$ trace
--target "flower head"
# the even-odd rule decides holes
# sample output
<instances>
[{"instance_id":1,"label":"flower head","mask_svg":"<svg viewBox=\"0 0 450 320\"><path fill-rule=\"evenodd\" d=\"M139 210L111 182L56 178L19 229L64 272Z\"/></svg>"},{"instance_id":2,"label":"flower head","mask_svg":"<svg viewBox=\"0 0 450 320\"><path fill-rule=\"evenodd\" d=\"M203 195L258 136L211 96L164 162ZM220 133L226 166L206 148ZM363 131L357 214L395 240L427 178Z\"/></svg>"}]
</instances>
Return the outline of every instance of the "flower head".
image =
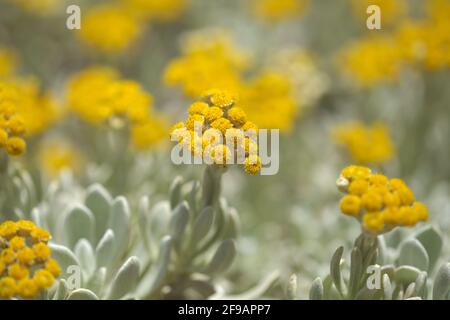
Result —
<instances>
[{"instance_id":1,"label":"flower head","mask_svg":"<svg viewBox=\"0 0 450 320\"><path fill-rule=\"evenodd\" d=\"M394 147L390 136L386 126L380 123L376 123L371 126L367 126L359 122L352 123L337 127L333 132L333 137L337 144L344 146L353 161L359 164L380 164L390 159L394 153Z\"/></svg>"},{"instance_id":2,"label":"flower head","mask_svg":"<svg viewBox=\"0 0 450 320\"><path fill-rule=\"evenodd\" d=\"M51 251L47 243L51 236L46 230L36 227L32 221L21 220L16 222L11 221L7 221L0 224L0 298L7 298L18 297L26 299L34 298L43 289L49 288L53 283L55 278L58 277L61 271L58 262L55 260L51 259Z\"/></svg>"},{"instance_id":3,"label":"flower head","mask_svg":"<svg viewBox=\"0 0 450 320\"><path fill-rule=\"evenodd\" d=\"M174 125L171 131L171 138L187 146L193 156L202 156L210 161L210 164L225 166L236 158L239 160L241 154L243 158L242 163L246 171L251 174L257 174L261 168L261 162L258 156L258 145L256 141L256 135L258 127L247 119L247 115L240 107L236 106L236 95L228 91L213 89L206 92L202 95L203 99L191 105L188 111L189 115L185 123L181 122ZM249 135L245 137L245 132Z\"/></svg>"},{"instance_id":4,"label":"flower head","mask_svg":"<svg viewBox=\"0 0 450 320\"><path fill-rule=\"evenodd\" d=\"M308 0L253 0L254 7L254 11L256 15L268 21L273 22L277 22L290 19L295 18L299 16L303 13L309 2Z\"/></svg>"},{"instance_id":5,"label":"flower head","mask_svg":"<svg viewBox=\"0 0 450 320\"><path fill-rule=\"evenodd\" d=\"M357 218L361 223L364 231L373 234L379 234L387 232L398 226L414 226L419 222L428 220L428 211L425 205L416 201L413 193L403 180L399 179L389 179L385 176L379 173L372 173L370 169L366 167L352 165L343 169L337 182L338 188L346 194L341 200L340 207L342 213Z\"/></svg>"}]
</instances>

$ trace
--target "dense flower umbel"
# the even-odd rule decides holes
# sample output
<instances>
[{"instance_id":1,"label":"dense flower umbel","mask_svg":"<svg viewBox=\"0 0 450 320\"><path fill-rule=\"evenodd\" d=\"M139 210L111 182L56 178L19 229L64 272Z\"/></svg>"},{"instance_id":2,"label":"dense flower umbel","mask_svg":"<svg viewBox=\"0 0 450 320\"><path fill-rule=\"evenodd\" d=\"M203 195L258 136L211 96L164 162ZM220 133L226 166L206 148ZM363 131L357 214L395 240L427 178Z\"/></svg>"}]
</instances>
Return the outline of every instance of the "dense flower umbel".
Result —
<instances>
[{"instance_id":1,"label":"dense flower umbel","mask_svg":"<svg viewBox=\"0 0 450 320\"><path fill-rule=\"evenodd\" d=\"M51 251L47 244L52 236L45 230L36 226L32 221L20 220L16 222L7 221L0 224L0 298L9 298L18 297L29 299L36 297L42 289L46 289L52 286L55 278L58 277L61 271L58 262L51 258Z\"/></svg>"},{"instance_id":2,"label":"dense flower umbel","mask_svg":"<svg viewBox=\"0 0 450 320\"><path fill-rule=\"evenodd\" d=\"M255 174L259 172L261 168L261 161L258 155L257 133L258 127L252 122L247 120L247 116L241 108L235 106L236 100L236 96L228 91L218 90L214 89L208 91L203 95L203 99L192 104L188 110L189 115L185 123L182 122L175 124L171 132L171 137L177 139L181 144L186 144L194 156L206 157L210 156L213 164L221 166L226 166L228 161L237 157L240 152L244 155L244 167L245 171L251 174ZM232 134L230 144L234 145L235 154L232 154L232 150L227 146L227 135ZM223 137L221 143L215 139L219 136ZM201 127L201 132L197 131L199 124ZM243 134L250 132L250 137Z\"/></svg>"},{"instance_id":3,"label":"dense flower umbel","mask_svg":"<svg viewBox=\"0 0 450 320\"><path fill-rule=\"evenodd\" d=\"M359 164L372 164L379 165L388 160L393 156L394 150L393 144L386 126L381 123L376 123L370 126L367 126L359 122L356 122L344 125L335 128L333 132L333 137L336 142L337 143L345 147L353 161Z\"/></svg>"},{"instance_id":4,"label":"dense flower umbel","mask_svg":"<svg viewBox=\"0 0 450 320\"><path fill-rule=\"evenodd\" d=\"M10 80L0 81L0 148L4 148L9 155L15 156L23 154L26 148L24 136L37 134L49 127L56 117L56 105L53 99L48 95L41 95L39 86L35 80L19 80Z\"/></svg>"},{"instance_id":5,"label":"dense flower umbel","mask_svg":"<svg viewBox=\"0 0 450 320\"><path fill-rule=\"evenodd\" d=\"M413 193L403 180L395 178L390 179L379 173L372 173L370 169L366 167L352 165L343 169L337 183L337 187L346 194L341 200L340 205L342 213L357 218L361 223L364 231L374 234L379 234L387 232L398 226L414 226L419 222L428 220L428 208L423 204L416 201Z\"/></svg>"}]
</instances>

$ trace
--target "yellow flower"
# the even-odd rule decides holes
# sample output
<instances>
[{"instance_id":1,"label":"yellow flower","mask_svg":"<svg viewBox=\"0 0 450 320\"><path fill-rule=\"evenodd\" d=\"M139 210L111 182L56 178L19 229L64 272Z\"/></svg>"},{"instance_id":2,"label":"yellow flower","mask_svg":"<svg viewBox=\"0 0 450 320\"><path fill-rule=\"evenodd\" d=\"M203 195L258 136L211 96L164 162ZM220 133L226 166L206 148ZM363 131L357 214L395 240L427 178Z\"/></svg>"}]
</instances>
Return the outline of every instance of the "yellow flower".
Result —
<instances>
[{"instance_id":1,"label":"yellow flower","mask_svg":"<svg viewBox=\"0 0 450 320\"><path fill-rule=\"evenodd\" d=\"M109 125L114 128L118 123L123 124L127 122L134 124L146 121L151 117L150 110L152 102L152 96L143 90L139 84L133 81L120 79L119 75L114 69L103 67L92 67L74 75L70 80L67 87L67 98L69 106L72 110L84 120L95 125Z\"/></svg>"},{"instance_id":2,"label":"yellow flower","mask_svg":"<svg viewBox=\"0 0 450 320\"><path fill-rule=\"evenodd\" d=\"M54 277L58 277L60 275L61 271L61 269L57 261L53 259L49 259L46 263L45 265L45 269L51 273Z\"/></svg>"},{"instance_id":3,"label":"yellow flower","mask_svg":"<svg viewBox=\"0 0 450 320\"><path fill-rule=\"evenodd\" d=\"M212 122L222 117L224 113L222 109L218 107L214 106L212 106L205 110L203 114L204 115L206 120L211 123Z\"/></svg>"},{"instance_id":4,"label":"yellow flower","mask_svg":"<svg viewBox=\"0 0 450 320\"><path fill-rule=\"evenodd\" d=\"M21 280L20 280L17 285L17 291L20 296L26 299L30 299L35 297L38 293L39 292L39 288L36 283L33 279L25 278Z\"/></svg>"},{"instance_id":5,"label":"yellow flower","mask_svg":"<svg viewBox=\"0 0 450 320\"><path fill-rule=\"evenodd\" d=\"M43 143L40 147L38 158L40 166L47 175L52 178L56 178L62 171L68 169L77 174L81 168L83 160L81 154L73 146L66 142L61 140L54 140L52 141L48 141Z\"/></svg>"},{"instance_id":6,"label":"yellow flower","mask_svg":"<svg viewBox=\"0 0 450 320\"><path fill-rule=\"evenodd\" d=\"M22 155L26 149L25 135L34 135L39 133L50 126L54 121L56 117L56 106L53 100L49 95L41 93L38 83L32 79L11 79L0 81L0 147L4 148L9 155L14 156Z\"/></svg>"},{"instance_id":7,"label":"yellow flower","mask_svg":"<svg viewBox=\"0 0 450 320\"><path fill-rule=\"evenodd\" d=\"M0 279L0 298L3 298L8 299L14 296L17 292L17 284L15 280L13 278L9 277L3 277L1 278Z\"/></svg>"},{"instance_id":8,"label":"yellow flower","mask_svg":"<svg viewBox=\"0 0 450 320\"><path fill-rule=\"evenodd\" d=\"M341 51L338 56L338 62L342 70L353 79L355 83L363 87L373 87L380 84L393 82L397 80L400 72L401 54L394 40L388 37L378 36L374 36L356 41Z\"/></svg>"},{"instance_id":9,"label":"yellow flower","mask_svg":"<svg viewBox=\"0 0 450 320\"><path fill-rule=\"evenodd\" d=\"M249 139L245 134L244 128L258 130L258 128L253 122L247 121L245 113L240 109L234 106L236 102L236 95L230 92L216 89L212 89L203 94L202 101L193 103L188 111L189 115L186 120L186 123L180 122L174 125L171 130L171 139L175 139L180 143L188 147L194 156L210 157L210 159L204 159L207 163L211 163L216 165L225 166L229 163L234 163L237 158L240 165L242 164L248 173L255 174L259 172L261 168L261 161L258 155L258 146L256 141L256 137ZM201 123L200 132L194 132L194 123Z\"/></svg>"},{"instance_id":10,"label":"yellow flower","mask_svg":"<svg viewBox=\"0 0 450 320\"><path fill-rule=\"evenodd\" d=\"M360 122L355 122L335 128L332 134L333 138L336 143L345 147L353 161L362 164L375 164L379 165L388 160L393 156L394 150L393 144L386 127L380 123L376 123L371 126L366 126Z\"/></svg>"},{"instance_id":11,"label":"yellow flower","mask_svg":"<svg viewBox=\"0 0 450 320\"><path fill-rule=\"evenodd\" d=\"M143 150L148 149L157 145L162 142L166 138L168 130L168 125L165 119L157 115L153 114L147 120L140 123L134 124L131 129L131 137L133 145L139 150Z\"/></svg>"},{"instance_id":12,"label":"yellow flower","mask_svg":"<svg viewBox=\"0 0 450 320\"><path fill-rule=\"evenodd\" d=\"M19 297L27 299L36 297L40 289L49 288L53 283L55 277L59 276L61 270L57 261L51 258L51 251L46 242L50 239L50 234L45 230L37 227L31 221L21 220L17 222L7 221L0 223L0 298L6 298Z\"/></svg>"},{"instance_id":13,"label":"yellow flower","mask_svg":"<svg viewBox=\"0 0 450 320\"><path fill-rule=\"evenodd\" d=\"M268 71L261 74L242 85L240 93L240 98L238 106L243 109L249 118L260 127L268 129L278 129L283 132L289 132L291 131L299 110L292 88L292 84L287 76L278 72Z\"/></svg>"},{"instance_id":14,"label":"yellow flower","mask_svg":"<svg viewBox=\"0 0 450 320\"><path fill-rule=\"evenodd\" d=\"M131 45L140 35L143 28L139 20L129 14L129 12L120 6L113 4L107 4L105 5L99 5L89 9L83 18L83 23L79 35L80 39L89 45L105 53L116 54L128 49Z\"/></svg>"},{"instance_id":15,"label":"yellow flower","mask_svg":"<svg viewBox=\"0 0 450 320\"><path fill-rule=\"evenodd\" d=\"M234 126L239 128L243 126L246 123L247 117L245 113L242 109L237 107L234 107L228 110L228 116L233 124Z\"/></svg>"},{"instance_id":16,"label":"yellow flower","mask_svg":"<svg viewBox=\"0 0 450 320\"><path fill-rule=\"evenodd\" d=\"M27 278L29 274L29 270L25 267L24 266L17 263L16 263L9 266L9 273L8 271L9 276L15 279L16 280L20 280L24 278Z\"/></svg>"},{"instance_id":17,"label":"yellow flower","mask_svg":"<svg viewBox=\"0 0 450 320\"><path fill-rule=\"evenodd\" d=\"M255 155L249 155L245 160L245 171L248 173L253 175L259 173L261 169L261 160L259 156Z\"/></svg>"},{"instance_id":18,"label":"yellow flower","mask_svg":"<svg viewBox=\"0 0 450 320\"><path fill-rule=\"evenodd\" d=\"M309 0L253 0L254 11L256 15L268 21L273 22L277 22L290 19L295 18L303 14L306 8L309 4Z\"/></svg>"},{"instance_id":19,"label":"yellow flower","mask_svg":"<svg viewBox=\"0 0 450 320\"><path fill-rule=\"evenodd\" d=\"M374 234L381 234L389 231L398 226L414 226L419 222L428 220L428 211L425 205L419 202L414 202L414 195L404 181L400 179L389 179L385 176L379 173L372 173L369 168L353 165L343 169L337 183L338 188L347 194L341 199L340 208L343 214L354 216L361 222L364 231Z\"/></svg>"},{"instance_id":20,"label":"yellow flower","mask_svg":"<svg viewBox=\"0 0 450 320\"><path fill-rule=\"evenodd\" d=\"M13 49L0 47L0 78L7 77L11 76L15 72L18 63L16 55Z\"/></svg>"},{"instance_id":21,"label":"yellow flower","mask_svg":"<svg viewBox=\"0 0 450 320\"><path fill-rule=\"evenodd\" d=\"M358 196L352 195L346 195L341 199L340 206L341 211L345 214L355 216L358 214L361 208L361 200Z\"/></svg>"},{"instance_id":22,"label":"yellow flower","mask_svg":"<svg viewBox=\"0 0 450 320\"><path fill-rule=\"evenodd\" d=\"M225 134L227 130L233 127L233 125L230 120L229 120L226 118L219 118L211 123L211 127L219 130L223 133L221 134Z\"/></svg>"},{"instance_id":23,"label":"yellow flower","mask_svg":"<svg viewBox=\"0 0 450 320\"><path fill-rule=\"evenodd\" d=\"M187 36L182 46L182 56L171 61L167 67L164 74L164 83L169 86L180 86L185 95L198 98L205 90L209 90L211 86L236 92L239 89L241 80L241 72L247 68L248 62L247 55L237 48L226 31L213 29L193 33Z\"/></svg>"},{"instance_id":24,"label":"yellow flower","mask_svg":"<svg viewBox=\"0 0 450 320\"><path fill-rule=\"evenodd\" d=\"M48 288L53 284L54 280L54 278L52 274L48 271L44 269L39 269L41 270L36 271L33 277L33 279L36 285L40 288L44 289Z\"/></svg>"}]
</instances>

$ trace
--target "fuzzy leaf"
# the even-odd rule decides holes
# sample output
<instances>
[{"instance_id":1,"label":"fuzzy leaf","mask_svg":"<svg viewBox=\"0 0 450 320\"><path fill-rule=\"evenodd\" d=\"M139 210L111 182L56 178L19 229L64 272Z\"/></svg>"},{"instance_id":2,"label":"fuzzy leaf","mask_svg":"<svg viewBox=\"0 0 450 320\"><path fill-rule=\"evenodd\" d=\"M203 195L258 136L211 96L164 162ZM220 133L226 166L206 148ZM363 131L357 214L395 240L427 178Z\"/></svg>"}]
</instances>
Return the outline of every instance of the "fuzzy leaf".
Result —
<instances>
[{"instance_id":1,"label":"fuzzy leaf","mask_svg":"<svg viewBox=\"0 0 450 320\"><path fill-rule=\"evenodd\" d=\"M77 205L69 209L65 217L64 222L64 233L66 237L68 246L70 248L74 248L75 244L82 238L86 239L90 242L92 242L94 233L95 226L95 222L94 217L92 213L87 207L81 205Z\"/></svg>"},{"instance_id":2,"label":"fuzzy leaf","mask_svg":"<svg viewBox=\"0 0 450 320\"><path fill-rule=\"evenodd\" d=\"M172 218L170 222L171 235L173 239L176 248L178 249L180 245L180 240L182 239L189 221L189 209L188 204L185 200L174 209Z\"/></svg>"},{"instance_id":3,"label":"fuzzy leaf","mask_svg":"<svg viewBox=\"0 0 450 320\"><path fill-rule=\"evenodd\" d=\"M316 278L312 283L311 290L310 288L309 295L309 299L312 300L323 300L324 294L324 287L321 279L320 278Z\"/></svg>"},{"instance_id":4,"label":"fuzzy leaf","mask_svg":"<svg viewBox=\"0 0 450 320\"><path fill-rule=\"evenodd\" d=\"M177 176L173 181L171 185L169 195L170 193L170 206L173 210L177 205L181 200L181 188L183 184L183 180L181 176Z\"/></svg>"},{"instance_id":5,"label":"fuzzy leaf","mask_svg":"<svg viewBox=\"0 0 450 320\"><path fill-rule=\"evenodd\" d=\"M450 292L450 263L445 263L438 271L436 275L434 280L433 295L433 299L436 300L444 300L448 299L448 296Z\"/></svg>"},{"instance_id":6,"label":"fuzzy leaf","mask_svg":"<svg viewBox=\"0 0 450 320\"><path fill-rule=\"evenodd\" d=\"M210 230L213 223L214 217L214 212L212 207L205 207L201 212L195 221L192 233L192 242L193 244L197 244L199 242L207 235Z\"/></svg>"},{"instance_id":7,"label":"fuzzy leaf","mask_svg":"<svg viewBox=\"0 0 450 320\"><path fill-rule=\"evenodd\" d=\"M114 256L114 245L115 237L114 232L110 229L108 229L100 240L96 248L96 256L97 266L100 267L104 266L108 266Z\"/></svg>"},{"instance_id":8,"label":"fuzzy leaf","mask_svg":"<svg viewBox=\"0 0 450 320\"><path fill-rule=\"evenodd\" d=\"M116 198L113 202L112 206L110 219L108 224L114 233L115 238L114 245L114 257L113 261L115 261L121 257L125 252L128 246L129 241L130 215L128 203L124 197L121 196Z\"/></svg>"},{"instance_id":9,"label":"fuzzy leaf","mask_svg":"<svg viewBox=\"0 0 450 320\"><path fill-rule=\"evenodd\" d=\"M394 277L395 281L401 283L405 285L407 285L412 282L415 282L418 276L420 275L421 271L418 269L414 267L410 266L399 266L395 271Z\"/></svg>"},{"instance_id":10,"label":"fuzzy leaf","mask_svg":"<svg viewBox=\"0 0 450 320\"><path fill-rule=\"evenodd\" d=\"M425 249L420 242L416 239L411 239L406 241L401 245L400 249L399 260L399 264L402 265L412 266L424 271L428 270L429 263L429 259L427 253Z\"/></svg>"},{"instance_id":11,"label":"fuzzy leaf","mask_svg":"<svg viewBox=\"0 0 450 320\"><path fill-rule=\"evenodd\" d=\"M90 290L81 288L82 289L77 289L71 292L68 297L67 300L99 300L99 298L91 291Z\"/></svg>"},{"instance_id":12,"label":"fuzzy leaf","mask_svg":"<svg viewBox=\"0 0 450 320\"><path fill-rule=\"evenodd\" d=\"M218 274L225 271L230 267L233 261L236 254L235 242L231 239L227 239L222 242L217 249L212 259L207 268L207 273L212 274Z\"/></svg>"},{"instance_id":13,"label":"fuzzy leaf","mask_svg":"<svg viewBox=\"0 0 450 320\"><path fill-rule=\"evenodd\" d=\"M69 249L67 247L50 243L49 246L51 250L52 256L53 258L57 260L61 268L62 273L61 278L65 278L69 275L67 272L67 268L70 266L80 266L80 263L74 253Z\"/></svg>"},{"instance_id":14,"label":"fuzzy leaf","mask_svg":"<svg viewBox=\"0 0 450 320\"><path fill-rule=\"evenodd\" d=\"M442 241L442 237L438 231L433 227L431 226L419 233L416 237L424 247L428 255L429 259L429 267L428 271L434 270L433 269L441 253L442 249L443 242Z\"/></svg>"},{"instance_id":15,"label":"fuzzy leaf","mask_svg":"<svg viewBox=\"0 0 450 320\"><path fill-rule=\"evenodd\" d=\"M94 271L96 267L95 255L94 254L93 249L89 242L85 239L80 239L76 245L74 251L81 265L84 272L86 272L86 277L90 277Z\"/></svg>"},{"instance_id":16,"label":"fuzzy leaf","mask_svg":"<svg viewBox=\"0 0 450 320\"><path fill-rule=\"evenodd\" d=\"M55 294L53 297L53 300L64 300L68 294L68 288L65 280L64 279L60 279L59 281L58 279L58 283Z\"/></svg>"},{"instance_id":17,"label":"fuzzy leaf","mask_svg":"<svg viewBox=\"0 0 450 320\"><path fill-rule=\"evenodd\" d=\"M334 253L330 263L330 275L337 290L342 294L342 283L340 266L341 260L343 253L344 248L341 246Z\"/></svg>"},{"instance_id":18,"label":"fuzzy leaf","mask_svg":"<svg viewBox=\"0 0 450 320\"><path fill-rule=\"evenodd\" d=\"M391 282L389 277L388 274L383 274L383 276L382 280L383 286L384 300L392 300L393 290Z\"/></svg>"},{"instance_id":19,"label":"fuzzy leaf","mask_svg":"<svg viewBox=\"0 0 450 320\"><path fill-rule=\"evenodd\" d=\"M95 226L95 240L94 244L96 244L106 231L108 221L112 202L112 198L106 189L102 186L98 184L94 184L88 188L85 202L86 206L90 209L95 218L96 225Z\"/></svg>"},{"instance_id":20,"label":"fuzzy leaf","mask_svg":"<svg viewBox=\"0 0 450 320\"><path fill-rule=\"evenodd\" d=\"M152 294L156 290L160 287L164 280L167 274L169 266L172 249L172 240L170 236L165 236L161 241L159 251L159 255L157 260L155 264L150 271L144 274L140 282L136 291L136 295L141 298L145 298Z\"/></svg>"},{"instance_id":21,"label":"fuzzy leaf","mask_svg":"<svg viewBox=\"0 0 450 320\"><path fill-rule=\"evenodd\" d=\"M123 297L128 293L130 293L134 291L138 281L139 276L140 264L139 260L136 256L132 256L124 263L118 271L113 280L108 298L111 299L119 299Z\"/></svg>"}]
</instances>

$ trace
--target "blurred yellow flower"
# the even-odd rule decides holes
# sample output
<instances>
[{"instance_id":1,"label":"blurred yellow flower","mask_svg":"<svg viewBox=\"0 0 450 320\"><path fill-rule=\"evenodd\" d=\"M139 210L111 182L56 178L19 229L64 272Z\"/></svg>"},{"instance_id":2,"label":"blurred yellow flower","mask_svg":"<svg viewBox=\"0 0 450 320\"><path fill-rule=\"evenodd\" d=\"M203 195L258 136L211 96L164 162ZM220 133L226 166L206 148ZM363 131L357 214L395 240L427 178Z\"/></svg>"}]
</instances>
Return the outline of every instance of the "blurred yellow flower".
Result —
<instances>
[{"instance_id":1,"label":"blurred yellow flower","mask_svg":"<svg viewBox=\"0 0 450 320\"><path fill-rule=\"evenodd\" d=\"M384 124L376 123L370 126L367 126L359 122L355 122L340 126L334 129L332 135L335 142L340 145L344 146L346 150L349 154L353 162L360 164L372 164L379 165L388 160L394 155L394 147L387 128Z\"/></svg>"},{"instance_id":2,"label":"blurred yellow flower","mask_svg":"<svg viewBox=\"0 0 450 320\"><path fill-rule=\"evenodd\" d=\"M18 60L16 54L13 49L2 47L0 47L0 78L7 77L11 76L16 70L18 64Z\"/></svg>"},{"instance_id":3,"label":"blurred yellow flower","mask_svg":"<svg viewBox=\"0 0 450 320\"><path fill-rule=\"evenodd\" d=\"M195 32L187 36L182 46L182 56L173 60L165 70L164 79L165 84L169 86L180 86L185 95L192 97L198 97L212 86L218 87L232 91L238 91L240 83L241 72L247 68L248 64L248 56L243 52L236 48L229 35L226 31L215 29L203 31Z\"/></svg>"},{"instance_id":4,"label":"blurred yellow flower","mask_svg":"<svg viewBox=\"0 0 450 320\"><path fill-rule=\"evenodd\" d=\"M268 21L273 22L277 22L290 19L296 18L302 15L309 4L309 0L253 0L253 5L255 14L260 17Z\"/></svg>"},{"instance_id":5,"label":"blurred yellow flower","mask_svg":"<svg viewBox=\"0 0 450 320\"><path fill-rule=\"evenodd\" d=\"M152 147L162 142L166 139L169 129L168 123L161 116L153 115L143 122L133 125L131 129L131 139L133 144L136 148L140 150L144 150Z\"/></svg>"},{"instance_id":6,"label":"blurred yellow flower","mask_svg":"<svg viewBox=\"0 0 450 320\"><path fill-rule=\"evenodd\" d=\"M83 161L82 156L73 146L66 142L61 140L52 140L43 142L39 149L38 157L40 166L45 174L51 178L56 178L61 171L68 169L75 173L80 171Z\"/></svg>"},{"instance_id":7,"label":"blurred yellow flower","mask_svg":"<svg viewBox=\"0 0 450 320\"><path fill-rule=\"evenodd\" d=\"M369 87L397 80L400 70L401 54L395 42L391 38L382 36L373 36L356 41L341 51L338 57L338 61L343 71L350 76L358 84L364 87Z\"/></svg>"},{"instance_id":8,"label":"blurred yellow flower","mask_svg":"<svg viewBox=\"0 0 450 320\"><path fill-rule=\"evenodd\" d=\"M185 10L190 0L122 0L127 8L131 11L138 16L146 19L150 19L164 21L172 21L178 18Z\"/></svg>"},{"instance_id":9,"label":"blurred yellow flower","mask_svg":"<svg viewBox=\"0 0 450 320\"><path fill-rule=\"evenodd\" d=\"M105 5L99 5L89 9L84 15L83 20L82 27L78 34L80 39L92 47L105 53L114 54L120 53L129 48L139 36L141 34L143 27L140 22L140 20L135 18L128 10L116 4L107 4Z\"/></svg>"},{"instance_id":10,"label":"blurred yellow flower","mask_svg":"<svg viewBox=\"0 0 450 320\"><path fill-rule=\"evenodd\" d=\"M273 71L265 71L248 82L243 84L241 88L238 106L244 110L256 125L262 128L273 129L279 129L283 132L289 132L292 128L299 111L299 109L292 91L292 86L287 76L281 73Z\"/></svg>"},{"instance_id":11,"label":"blurred yellow flower","mask_svg":"<svg viewBox=\"0 0 450 320\"><path fill-rule=\"evenodd\" d=\"M243 156L243 161L244 170L250 174L257 174L261 168L261 161L258 155L258 143L252 139L256 139L257 127L252 123L247 120L247 116L243 110L236 106L236 94L226 90L213 89L207 91L203 94L202 101L195 102L189 109L190 113L185 123L181 122L174 125L170 133L171 138L188 147L192 155L210 159L212 164L225 167L231 162L238 158L241 153ZM210 114L211 109L222 114L218 118L214 117L205 117L206 114ZM250 137L244 137L244 131L251 130ZM233 146L233 152L230 150L229 145ZM215 139L222 139L220 142ZM197 107L202 105L202 109Z\"/></svg>"},{"instance_id":12,"label":"blurred yellow flower","mask_svg":"<svg viewBox=\"0 0 450 320\"><path fill-rule=\"evenodd\" d=\"M0 298L5 299L16 297L27 299L35 298L41 290L49 288L60 274L61 270L56 260L51 259L51 251L47 244L50 238L50 234L45 230L37 227L32 221L21 220L16 222L10 221L6 221L0 224L0 267Z\"/></svg>"},{"instance_id":13,"label":"blurred yellow flower","mask_svg":"<svg viewBox=\"0 0 450 320\"><path fill-rule=\"evenodd\" d=\"M143 90L137 82L130 80L125 80L121 79L117 71L111 68L105 67L91 67L72 76L67 86L67 99L69 108L86 121L95 125L114 125L118 123L124 124L128 121L132 123L136 123L146 120L149 116L149 112L152 102L152 96Z\"/></svg>"},{"instance_id":14,"label":"blurred yellow flower","mask_svg":"<svg viewBox=\"0 0 450 320\"><path fill-rule=\"evenodd\" d=\"M370 5L376 5L380 8L381 14L381 25L393 25L397 23L406 16L408 7L407 6L407 2L404 0L351 0L352 9L354 14L356 18L362 21L366 20L368 16L367 9ZM363 25L365 28L365 23Z\"/></svg>"},{"instance_id":15,"label":"blurred yellow flower","mask_svg":"<svg viewBox=\"0 0 450 320\"><path fill-rule=\"evenodd\" d=\"M415 202L415 198L413 193L403 180L399 179L389 179L385 176L378 173L372 173L369 168L352 165L343 169L337 183L338 189L347 194L341 199L340 206L342 213L356 218L360 221L364 231L375 235L387 232L398 226L413 226L422 221L428 220L428 211L426 206L419 202Z\"/></svg>"},{"instance_id":16,"label":"blurred yellow flower","mask_svg":"<svg viewBox=\"0 0 450 320\"><path fill-rule=\"evenodd\" d=\"M8 154L15 156L21 155L25 152L26 146L24 139L24 135L35 135L40 133L46 129L56 120L57 114L57 107L55 101L47 94L41 94L39 86L36 80L31 79L12 79L0 81L0 148L5 148Z\"/></svg>"}]
</instances>

